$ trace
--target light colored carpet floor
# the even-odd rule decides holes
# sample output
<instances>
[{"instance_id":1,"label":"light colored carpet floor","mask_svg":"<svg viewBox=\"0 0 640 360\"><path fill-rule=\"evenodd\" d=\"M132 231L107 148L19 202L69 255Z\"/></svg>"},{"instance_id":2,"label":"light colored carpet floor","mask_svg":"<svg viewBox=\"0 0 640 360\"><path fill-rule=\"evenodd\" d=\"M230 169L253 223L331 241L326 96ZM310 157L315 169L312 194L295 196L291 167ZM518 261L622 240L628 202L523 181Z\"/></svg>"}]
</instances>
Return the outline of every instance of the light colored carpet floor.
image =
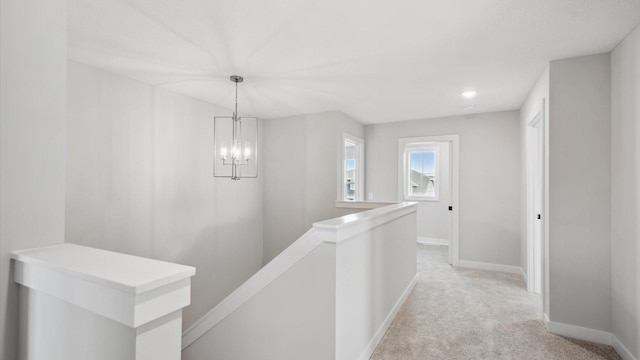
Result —
<instances>
[{"instance_id":1,"label":"light colored carpet floor","mask_svg":"<svg viewBox=\"0 0 640 360\"><path fill-rule=\"evenodd\" d=\"M371 357L372 360L453 359L620 359L612 347L568 339L548 333L540 319L541 299L536 295L528 293L521 275L451 267L446 262L448 250L446 246L431 246L418 244L418 273L417 284Z\"/></svg>"}]
</instances>

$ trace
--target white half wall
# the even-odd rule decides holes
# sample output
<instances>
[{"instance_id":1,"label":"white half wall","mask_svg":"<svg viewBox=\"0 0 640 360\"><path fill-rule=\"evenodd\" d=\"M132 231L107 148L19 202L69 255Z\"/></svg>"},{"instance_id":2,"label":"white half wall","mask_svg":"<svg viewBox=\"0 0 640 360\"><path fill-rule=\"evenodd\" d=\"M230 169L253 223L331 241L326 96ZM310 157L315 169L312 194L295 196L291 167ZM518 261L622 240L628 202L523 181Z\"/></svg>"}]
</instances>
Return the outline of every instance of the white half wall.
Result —
<instances>
[{"instance_id":1,"label":"white half wall","mask_svg":"<svg viewBox=\"0 0 640 360\"><path fill-rule=\"evenodd\" d=\"M553 322L563 323L607 332L611 330L610 200L610 179L611 147L610 136L611 98L610 87L611 83L609 54L601 54L550 62L549 71L549 172L548 250L549 254L549 319Z\"/></svg>"},{"instance_id":2,"label":"white half wall","mask_svg":"<svg viewBox=\"0 0 640 360\"><path fill-rule=\"evenodd\" d=\"M364 360L369 358L413 288L416 280L416 203L407 202L390 205L313 224L312 228L282 252L185 333L183 340L183 360L215 359L315 359Z\"/></svg>"},{"instance_id":3,"label":"white half wall","mask_svg":"<svg viewBox=\"0 0 640 360\"><path fill-rule=\"evenodd\" d=\"M414 286L417 272L416 251L416 240L417 217L415 208L413 212L382 224L362 233L337 243L335 255L336 259L336 325L335 332L337 360L368 360Z\"/></svg>"},{"instance_id":4,"label":"white half wall","mask_svg":"<svg viewBox=\"0 0 640 360\"><path fill-rule=\"evenodd\" d=\"M193 266L197 268L197 274L192 280L192 304L184 310L184 329L202 316L262 267L262 177L237 181L213 177L213 116L230 115L231 111L78 63L70 62L68 81L67 177L66 218L66 241L78 244Z\"/></svg>"},{"instance_id":5,"label":"white half wall","mask_svg":"<svg viewBox=\"0 0 640 360\"><path fill-rule=\"evenodd\" d=\"M335 201L338 197L338 158L339 150L342 145L342 133L345 132L364 139L364 126L341 112L328 112L277 119L268 119L264 121L264 181L264 263L267 263L309 229L314 222L341 216L357 210L336 207ZM369 145L365 143L365 151Z\"/></svg>"},{"instance_id":6,"label":"white half wall","mask_svg":"<svg viewBox=\"0 0 640 360\"><path fill-rule=\"evenodd\" d=\"M406 121L366 126L366 193L374 193L374 201L393 201L398 199L398 139L405 137L460 134L460 182L459 187L460 213L460 260L515 266L520 266L520 125L517 110L473 115Z\"/></svg>"},{"instance_id":7,"label":"white half wall","mask_svg":"<svg viewBox=\"0 0 640 360\"><path fill-rule=\"evenodd\" d=\"M14 250L64 243L66 86L66 0L0 0L0 348L0 358L9 360L18 359L18 287L14 282L11 267L10 254Z\"/></svg>"},{"instance_id":8,"label":"white half wall","mask_svg":"<svg viewBox=\"0 0 640 360\"><path fill-rule=\"evenodd\" d=\"M640 28L636 28L624 41L615 48L611 54L612 85L611 90L611 119L612 123L611 134L611 286L612 332L636 359L640 359L640 234L638 230L640 199L639 183L640 179L640 98Z\"/></svg>"}]
</instances>

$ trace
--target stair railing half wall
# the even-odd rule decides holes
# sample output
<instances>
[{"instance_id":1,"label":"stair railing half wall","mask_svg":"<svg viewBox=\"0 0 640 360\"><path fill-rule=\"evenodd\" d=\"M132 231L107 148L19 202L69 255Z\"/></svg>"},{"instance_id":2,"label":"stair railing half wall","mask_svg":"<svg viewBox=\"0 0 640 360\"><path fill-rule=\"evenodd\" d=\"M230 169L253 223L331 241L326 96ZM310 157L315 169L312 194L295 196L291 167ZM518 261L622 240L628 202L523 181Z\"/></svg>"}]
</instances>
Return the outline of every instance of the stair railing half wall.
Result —
<instances>
[{"instance_id":1,"label":"stair railing half wall","mask_svg":"<svg viewBox=\"0 0 640 360\"><path fill-rule=\"evenodd\" d=\"M389 326L395 315L415 284L416 272L416 222L417 202L403 202L316 223L308 231L186 331L183 336L183 360L194 360L206 358L223 359L337 359L341 360L368 359Z\"/></svg>"}]
</instances>

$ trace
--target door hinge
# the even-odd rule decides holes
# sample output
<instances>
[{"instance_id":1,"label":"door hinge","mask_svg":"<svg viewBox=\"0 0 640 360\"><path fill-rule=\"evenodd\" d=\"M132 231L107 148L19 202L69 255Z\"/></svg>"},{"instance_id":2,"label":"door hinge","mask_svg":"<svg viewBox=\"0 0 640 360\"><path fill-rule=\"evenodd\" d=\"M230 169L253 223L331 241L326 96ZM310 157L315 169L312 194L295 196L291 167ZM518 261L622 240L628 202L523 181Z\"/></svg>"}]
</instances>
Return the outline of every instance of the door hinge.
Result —
<instances>
[{"instance_id":1,"label":"door hinge","mask_svg":"<svg viewBox=\"0 0 640 360\"><path fill-rule=\"evenodd\" d=\"M448 208L449 211L452 211L453 209L452 205L451 207L450 205Z\"/></svg>"}]
</instances>

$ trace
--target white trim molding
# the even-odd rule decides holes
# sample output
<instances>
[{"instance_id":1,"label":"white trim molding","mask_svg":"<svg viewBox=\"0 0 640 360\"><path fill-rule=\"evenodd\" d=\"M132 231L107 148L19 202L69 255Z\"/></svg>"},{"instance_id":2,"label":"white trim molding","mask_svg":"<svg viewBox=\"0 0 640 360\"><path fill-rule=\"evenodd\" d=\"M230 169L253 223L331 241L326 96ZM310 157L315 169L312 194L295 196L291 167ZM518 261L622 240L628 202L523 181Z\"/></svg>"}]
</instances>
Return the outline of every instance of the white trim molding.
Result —
<instances>
[{"instance_id":1,"label":"white trim molding","mask_svg":"<svg viewBox=\"0 0 640 360\"><path fill-rule=\"evenodd\" d=\"M512 266L508 265L498 264L479 262L464 260L458 260L458 266L460 267L483 270L503 272L522 275L522 268L518 266Z\"/></svg>"},{"instance_id":2,"label":"white trim molding","mask_svg":"<svg viewBox=\"0 0 640 360\"><path fill-rule=\"evenodd\" d=\"M547 329L550 333L562 336L586 341L608 345L611 345L611 333L604 331L587 328L574 325L550 321L546 313L544 321Z\"/></svg>"},{"instance_id":3,"label":"white trim molding","mask_svg":"<svg viewBox=\"0 0 640 360\"><path fill-rule=\"evenodd\" d=\"M369 201L356 201L336 200L335 203L336 208L360 209L373 209L389 205L395 204L398 202L391 202Z\"/></svg>"},{"instance_id":4,"label":"white trim molding","mask_svg":"<svg viewBox=\"0 0 640 360\"><path fill-rule=\"evenodd\" d=\"M417 240L418 243L428 245L442 245L449 246L450 241L447 239L432 238L426 237L418 237Z\"/></svg>"},{"instance_id":5,"label":"white trim molding","mask_svg":"<svg viewBox=\"0 0 640 360\"><path fill-rule=\"evenodd\" d=\"M346 183L345 178L345 142L348 141L355 144L357 150L355 155L356 165L355 174L356 180L355 201L364 201L364 194L365 180L364 176L365 172L365 140L343 131L338 153L338 189L337 196L338 200L347 201L345 198L345 191L344 187Z\"/></svg>"},{"instance_id":6,"label":"white trim molding","mask_svg":"<svg viewBox=\"0 0 640 360\"><path fill-rule=\"evenodd\" d=\"M525 210L526 214L526 241L527 263L527 288L529 292L535 293L547 291L543 275L546 261L545 254L545 239L546 213L545 204L548 199L545 183L546 162L545 153L545 99L541 100L539 110L535 112L531 120L527 123L526 132L525 198L526 202ZM536 230L540 231L536 241ZM542 216L536 220L536 216Z\"/></svg>"},{"instance_id":7,"label":"white trim molding","mask_svg":"<svg viewBox=\"0 0 640 360\"><path fill-rule=\"evenodd\" d=\"M612 346L621 357L624 360L638 360L624 345L615 335L609 332L588 328L558 322L550 321L548 315L544 314L544 323L547 331L553 334L565 337Z\"/></svg>"},{"instance_id":8,"label":"white trim molding","mask_svg":"<svg viewBox=\"0 0 640 360\"><path fill-rule=\"evenodd\" d=\"M612 333L611 338L611 344L610 344L616 351L620 357L624 360L638 360L631 352L628 348L626 348L622 342L614 335Z\"/></svg>"}]
</instances>

